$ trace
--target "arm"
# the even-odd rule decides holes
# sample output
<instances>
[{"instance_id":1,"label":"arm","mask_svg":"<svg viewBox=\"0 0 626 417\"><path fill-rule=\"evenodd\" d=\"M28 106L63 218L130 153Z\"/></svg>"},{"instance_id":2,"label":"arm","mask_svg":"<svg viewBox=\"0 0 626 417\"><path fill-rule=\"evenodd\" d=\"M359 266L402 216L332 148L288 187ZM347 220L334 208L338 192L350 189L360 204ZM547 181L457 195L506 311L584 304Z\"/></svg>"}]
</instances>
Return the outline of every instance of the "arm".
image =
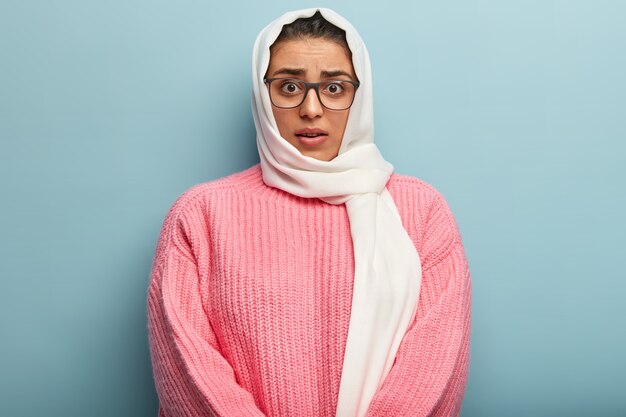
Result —
<instances>
[{"instance_id":1,"label":"arm","mask_svg":"<svg viewBox=\"0 0 626 417\"><path fill-rule=\"evenodd\" d=\"M370 405L367 417L400 416L423 417L459 416L465 387L469 363L470 303L470 278L461 240L454 220L444 200L440 198L425 227L425 240L421 253L423 268L422 286L416 319L403 339L391 371Z\"/></svg>"},{"instance_id":2,"label":"arm","mask_svg":"<svg viewBox=\"0 0 626 417\"><path fill-rule=\"evenodd\" d=\"M232 367L220 353L218 343L205 311L206 303L201 294L201 286L196 259L192 246L199 245L201 238L193 235L188 225L198 226L198 221L187 220L183 208L189 208L182 197L174 206L165 220L155 255L148 296L148 328L155 383L159 399L159 417L234 417L247 416L262 417L263 413L257 407L252 396L237 383ZM197 219L198 215L194 214L190 219Z\"/></svg>"}]
</instances>

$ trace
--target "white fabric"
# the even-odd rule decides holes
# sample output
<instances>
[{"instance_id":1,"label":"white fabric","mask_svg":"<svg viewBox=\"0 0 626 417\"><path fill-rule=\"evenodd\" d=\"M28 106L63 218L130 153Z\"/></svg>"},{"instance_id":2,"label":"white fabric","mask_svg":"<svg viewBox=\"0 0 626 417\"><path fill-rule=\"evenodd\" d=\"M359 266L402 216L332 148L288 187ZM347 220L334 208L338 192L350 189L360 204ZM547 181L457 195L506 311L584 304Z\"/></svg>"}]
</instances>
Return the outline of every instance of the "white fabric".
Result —
<instances>
[{"instance_id":1,"label":"white fabric","mask_svg":"<svg viewBox=\"0 0 626 417\"><path fill-rule=\"evenodd\" d=\"M302 197L316 197L332 204L346 204L353 243L355 267L352 307L341 378L336 417L360 417L365 415L373 397L391 369L400 343L415 314L421 281L421 263L415 248L401 222L397 208L385 186L393 170L393 166L384 160L373 141L373 104L371 72L368 53L362 39L350 23L332 10L321 8L313 8L286 13L263 29L256 40L253 52L253 93L252 104L263 177L266 184ZM280 136L273 114L269 95L263 80L269 64L271 46L284 26L301 17L309 17L319 9L325 19L345 30L348 44L351 50L354 69L361 84L355 96L338 156L329 162L305 156Z\"/></svg>"}]
</instances>

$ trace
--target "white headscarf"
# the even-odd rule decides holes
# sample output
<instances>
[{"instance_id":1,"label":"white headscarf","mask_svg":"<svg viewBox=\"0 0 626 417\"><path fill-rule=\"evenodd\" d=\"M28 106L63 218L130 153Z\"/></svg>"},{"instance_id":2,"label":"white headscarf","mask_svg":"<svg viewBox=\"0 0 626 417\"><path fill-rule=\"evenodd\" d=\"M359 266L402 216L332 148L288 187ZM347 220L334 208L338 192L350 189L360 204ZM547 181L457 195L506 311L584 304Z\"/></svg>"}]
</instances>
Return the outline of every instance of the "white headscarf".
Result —
<instances>
[{"instance_id":1,"label":"white headscarf","mask_svg":"<svg viewBox=\"0 0 626 417\"><path fill-rule=\"evenodd\" d=\"M263 29L256 40L253 52L253 92L252 105L257 134L257 141L264 181L268 185L301 197L318 198L331 204L346 204L353 243L355 267L351 313L338 398L337 417L357 417L364 416L374 395L391 369L400 343L415 314L421 281L421 266L418 254L402 223L396 206L385 187L394 167L385 161L373 141L373 102L371 72L368 52L360 36L350 23L332 10L323 8L310 8L286 13ZM360 83L350 113L338 156L330 161L323 161L302 155L297 149L280 136L273 113L268 91L263 80L270 61L270 48L285 25L299 18L312 16L318 10L331 23L344 30L352 55L353 66Z\"/></svg>"}]
</instances>

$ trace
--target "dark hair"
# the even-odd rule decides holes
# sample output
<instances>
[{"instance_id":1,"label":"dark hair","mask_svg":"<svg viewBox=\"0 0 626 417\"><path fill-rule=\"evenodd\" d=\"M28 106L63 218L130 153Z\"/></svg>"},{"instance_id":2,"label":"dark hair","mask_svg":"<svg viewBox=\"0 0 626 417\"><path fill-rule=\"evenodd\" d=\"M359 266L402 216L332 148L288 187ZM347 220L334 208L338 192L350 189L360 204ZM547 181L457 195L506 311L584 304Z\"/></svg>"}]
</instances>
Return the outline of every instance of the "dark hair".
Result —
<instances>
[{"instance_id":1,"label":"dark hair","mask_svg":"<svg viewBox=\"0 0 626 417\"><path fill-rule=\"evenodd\" d=\"M336 26L324 18L318 9L312 17L297 19L291 23L283 26L282 30L270 49L279 43L285 41L309 38L321 38L333 41L344 47L349 56L351 56L351 52L346 39L346 31Z\"/></svg>"}]
</instances>

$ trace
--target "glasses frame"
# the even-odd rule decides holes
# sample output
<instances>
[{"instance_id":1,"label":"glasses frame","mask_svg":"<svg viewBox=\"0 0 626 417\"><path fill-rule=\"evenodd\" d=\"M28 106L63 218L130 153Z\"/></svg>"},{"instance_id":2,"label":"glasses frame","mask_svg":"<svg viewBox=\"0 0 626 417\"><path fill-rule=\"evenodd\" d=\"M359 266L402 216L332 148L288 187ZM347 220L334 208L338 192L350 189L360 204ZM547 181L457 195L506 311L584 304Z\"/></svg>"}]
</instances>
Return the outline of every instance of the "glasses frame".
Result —
<instances>
[{"instance_id":1,"label":"glasses frame","mask_svg":"<svg viewBox=\"0 0 626 417\"><path fill-rule=\"evenodd\" d=\"M352 105L358 89L361 82L349 80L327 80L319 82L307 82L294 78L289 78L279 77L277 78L264 78L264 83L268 85L268 92L271 102L275 107L283 109L292 109L300 106L305 100L310 89L314 90L321 105L325 108L332 111L341 111L349 109ZM322 101L319 90L320 85L333 82L350 83L355 87L354 94L350 103L347 107L339 109L329 108ZM276 105L273 100L271 92L271 83L278 80L292 80L304 84L305 90L301 102L296 105L287 107Z\"/></svg>"}]
</instances>

